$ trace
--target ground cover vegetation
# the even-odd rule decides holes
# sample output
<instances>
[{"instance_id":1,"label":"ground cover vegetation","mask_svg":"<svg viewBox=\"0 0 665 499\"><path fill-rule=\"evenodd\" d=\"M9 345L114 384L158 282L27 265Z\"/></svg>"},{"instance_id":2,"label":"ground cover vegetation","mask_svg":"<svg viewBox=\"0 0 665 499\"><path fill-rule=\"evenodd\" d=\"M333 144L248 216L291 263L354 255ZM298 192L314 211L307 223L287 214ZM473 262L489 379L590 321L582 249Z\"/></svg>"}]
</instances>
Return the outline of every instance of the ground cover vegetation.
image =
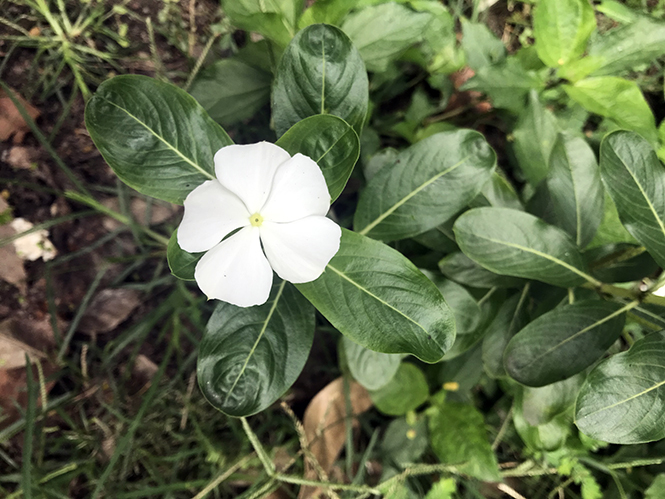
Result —
<instances>
[{"instance_id":1,"label":"ground cover vegetation","mask_svg":"<svg viewBox=\"0 0 665 499\"><path fill-rule=\"evenodd\" d=\"M665 292L665 204L664 1L569 0L507 1L265 0L99 1L0 0L0 485L2 497L202 497L575 498L657 498L665 496ZM194 275L203 254L181 250L177 233L184 199L197 187L217 177L213 155L225 145L273 142L290 155L305 154L320 167L333 204L328 216L341 227L340 247L318 279L292 284L268 254L276 274L267 302L247 308L204 297Z\"/></svg>"}]
</instances>

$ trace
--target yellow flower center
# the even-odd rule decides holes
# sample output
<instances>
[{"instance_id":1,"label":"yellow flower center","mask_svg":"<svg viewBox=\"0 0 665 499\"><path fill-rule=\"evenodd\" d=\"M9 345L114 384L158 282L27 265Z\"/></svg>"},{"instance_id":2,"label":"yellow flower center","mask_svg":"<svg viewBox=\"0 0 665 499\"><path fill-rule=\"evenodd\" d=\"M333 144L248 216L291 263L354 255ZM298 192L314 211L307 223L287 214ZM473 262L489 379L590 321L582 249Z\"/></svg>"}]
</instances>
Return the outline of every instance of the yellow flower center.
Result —
<instances>
[{"instance_id":1,"label":"yellow flower center","mask_svg":"<svg viewBox=\"0 0 665 499\"><path fill-rule=\"evenodd\" d=\"M250 222L252 226L256 227L260 227L262 224L264 220L262 216L258 213L256 213L250 216Z\"/></svg>"}]
</instances>

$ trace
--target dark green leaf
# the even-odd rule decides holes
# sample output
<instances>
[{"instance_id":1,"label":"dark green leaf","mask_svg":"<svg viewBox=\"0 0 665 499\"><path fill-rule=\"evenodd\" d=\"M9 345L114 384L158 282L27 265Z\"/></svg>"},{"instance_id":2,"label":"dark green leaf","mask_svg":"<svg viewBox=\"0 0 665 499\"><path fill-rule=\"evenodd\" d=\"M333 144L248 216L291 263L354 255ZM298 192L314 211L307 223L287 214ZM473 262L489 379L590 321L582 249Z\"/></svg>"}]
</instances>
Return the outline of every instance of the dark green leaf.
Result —
<instances>
[{"instance_id":1,"label":"dark green leaf","mask_svg":"<svg viewBox=\"0 0 665 499\"><path fill-rule=\"evenodd\" d=\"M612 243L623 243L638 244L634 237L627 232L621 222L614 202L605 188L603 218L594 238L586 248L589 249Z\"/></svg>"},{"instance_id":2,"label":"dark green leaf","mask_svg":"<svg viewBox=\"0 0 665 499\"><path fill-rule=\"evenodd\" d=\"M315 115L300 121L282 135L276 144L291 154L301 153L315 160L323 172L333 202L341 194L351 174L360 154L360 143L357 135L351 126L338 117L330 115Z\"/></svg>"},{"instance_id":3,"label":"dark green leaf","mask_svg":"<svg viewBox=\"0 0 665 499\"><path fill-rule=\"evenodd\" d=\"M601 174L606 187L616 206L621 221L630 234L642 244L661 267L665 267L665 171L656 154L646 140L635 133L624 131L617 131L607 136L602 142L600 155Z\"/></svg>"},{"instance_id":4,"label":"dark green leaf","mask_svg":"<svg viewBox=\"0 0 665 499\"><path fill-rule=\"evenodd\" d=\"M535 45L541 60L550 67L558 67L573 59L578 58L584 53L588 39L596 27L595 12L587 0L540 0L537 5L533 16L533 30L536 41Z\"/></svg>"},{"instance_id":5,"label":"dark green leaf","mask_svg":"<svg viewBox=\"0 0 665 499\"><path fill-rule=\"evenodd\" d=\"M272 97L273 118L277 135L280 136L299 121L310 116L321 114L330 114L340 117L348 123L360 134L368 107L368 81L363 62L358 52L349 39L340 29L328 25L319 24L309 26L298 33L286 49L279 64Z\"/></svg>"},{"instance_id":6,"label":"dark green leaf","mask_svg":"<svg viewBox=\"0 0 665 499\"><path fill-rule=\"evenodd\" d=\"M479 195L470 203L469 207L494 206L523 210L524 208L514 187L502 174L495 170L492 175L489 182L484 185Z\"/></svg>"},{"instance_id":7,"label":"dark green leaf","mask_svg":"<svg viewBox=\"0 0 665 499\"><path fill-rule=\"evenodd\" d=\"M461 210L474 198L489 179L496 165L496 155L480 133L469 130L461 130L453 132L445 132L434 135L401 152L393 164L383 167L371 180L361 195L354 220L354 226L361 234L383 240L401 239L419 234L438 226Z\"/></svg>"},{"instance_id":8,"label":"dark green leaf","mask_svg":"<svg viewBox=\"0 0 665 499\"><path fill-rule=\"evenodd\" d=\"M404 418L394 419L387 427L380 444L381 454L387 462L402 466L418 461L428 447L427 428L426 419L422 417L411 424Z\"/></svg>"},{"instance_id":9,"label":"dark green leaf","mask_svg":"<svg viewBox=\"0 0 665 499\"><path fill-rule=\"evenodd\" d=\"M399 365L397 372L387 384L376 390L371 390L369 393L377 409L385 414L396 416L403 415L410 411L414 410L424 403L429 398L429 390L425 376L419 368L411 363L404 362Z\"/></svg>"},{"instance_id":10,"label":"dark green leaf","mask_svg":"<svg viewBox=\"0 0 665 499\"><path fill-rule=\"evenodd\" d=\"M445 230L442 226L438 226L428 231L413 237L413 240L426 247L433 250L445 253L454 252L458 251L458 248L452 236L452 223L450 229L451 230Z\"/></svg>"},{"instance_id":11,"label":"dark green leaf","mask_svg":"<svg viewBox=\"0 0 665 499\"><path fill-rule=\"evenodd\" d=\"M216 408L228 415L239 417L252 415L268 407L280 397L295 381L305 364L312 344L315 324L313 309L291 285L283 281L274 285L269 300L263 305L245 308L239 307L223 302L219 303L209 321L200 344L197 371L199 385L207 400Z\"/></svg>"},{"instance_id":12,"label":"dark green leaf","mask_svg":"<svg viewBox=\"0 0 665 499\"><path fill-rule=\"evenodd\" d=\"M378 5L367 7L358 11L347 17L342 28L351 39L365 62L367 70L377 72L385 71L390 63L401 55L407 48L421 40L426 27L432 18L432 14L415 12L402 5L394 3L386 3Z\"/></svg>"},{"instance_id":13,"label":"dark green leaf","mask_svg":"<svg viewBox=\"0 0 665 499\"><path fill-rule=\"evenodd\" d=\"M368 390L375 390L380 388L388 383L392 379L399 368L402 356L398 354L387 354L373 351L359 345L344 335L342 341L346 362L353 377Z\"/></svg>"},{"instance_id":14,"label":"dark green leaf","mask_svg":"<svg viewBox=\"0 0 665 499\"><path fill-rule=\"evenodd\" d=\"M657 475L653 482L645 492L645 499L660 499L665 496L665 474L661 473L662 474Z\"/></svg>"},{"instance_id":15,"label":"dark green leaf","mask_svg":"<svg viewBox=\"0 0 665 499\"><path fill-rule=\"evenodd\" d=\"M441 273L450 279L470 287L481 288L485 288L504 287L509 288L520 287L525 282L521 279L494 273L484 268L461 252L456 252L447 256L440 260L438 265Z\"/></svg>"},{"instance_id":16,"label":"dark green leaf","mask_svg":"<svg viewBox=\"0 0 665 499\"><path fill-rule=\"evenodd\" d=\"M547 177L551 153L557 138L557 126L556 119L552 113L541 104L537 91L533 90L529 94L528 105L521 115L517 127L513 130L514 141L513 145L516 158L521 169L527 179L534 186Z\"/></svg>"},{"instance_id":17,"label":"dark green leaf","mask_svg":"<svg viewBox=\"0 0 665 499\"><path fill-rule=\"evenodd\" d=\"M195 280L194 275L196 265L204 254L205 253L189 253L181 249L177 242L177 230L173 232L167 246L167 261L172 274L176 277L183 280L193 281Z\"/></svg>"},{"instance_id":18,"label":"dark green leaf","mask_svg":"<svg viewBox=\"0 0 665 499\"><path fill-rule=\"evenodd\" d=\"M123 75L105 81L88 103L85 114L86 126L92 139L106 161L122 181L142 193L160 199L181 204L189 192L205 181L215 178L213 156L222 147L233 143L223 129L211 119L193 97L177 87L148 77L135 75Z\"/></svg>"},{"instance_id":19,"label":"dark green leaf","mask_svg":"<svg viewBox=\"0 0 665 499\"><path fill-rule=\"evenodd\" d=\"M429 422L429 431L432 448L442 464L458 465L458 471L483 481L496 482L501 481L497 460L488 440L483 416L474 406L453 402L446 402L433 406L428 410Z\"/></svg>"},{"instance_id":20,"label":"dark green leaf","mask_svg":"<svg viewBox=\"0 0 665 499\"><path fill-rule=\"evenodd\" d=\"M588 78L579 81L572 85L563 85L564 89L571 99L578 103L590 112L609 118L615 122L621 127L638 132L650 142L654 144L657 140L657 132L653 115L637 83L620 78L605 76Z\"/></svg>"},{"instance_id":21,"label":"dark green leaf","mask_svg":"<svg viewBox=\"0 0 665 499\"><path fill-rule=\"evenodd\" d=\"M625 313L628 308L616 303L597 300L584 300L552 310L541 316L529 324L513 337L506 348L504 356L505 369L510 376L524 385L538 387L561 381L582 371L597 361L620 336L625 322Z\"/></svg>"},{"instance_id":22,"label":"dark green leaf","mask_svg":"<svg viewBox=\"0 0 665 499\"><path fill-rule=\"evenodd\" d=\"M482 346L482 357L485 370L491 378L498 378L507 376L503 362L503 358L506 346L514 335L527 324L528 320L525 301L526 296L522 293L512 297L504 302L499 311L490 325L483 339Z\"/></svg>"},{"instance_id":23,"label":"dark green leaf","mask_svg":"<svg viewBox=\"0 0 665 499\"><path fill-rule=\"evenodd\" d=\"M385 353L410 353L426 362L438 362L453 343L455 335L454 317L436 286L399 252L379 242L343 229L340 249L330 262L322 276L312 282L296 286L338 330L366 348Z\"/></svg>"},{"instance_id":24,"label":"dark green leaf","mask_svg":"<svg viewBox=\"0 0 665 499\"><path fill-rule=\"evenodd\" d=\"M270 87L272 78L271 74L236 59L223 59L213 64L200 73L192 85L190 93L203 107L215 121L225 126L250 118L270 100Z\"/></svg>"},{"instance_id":25,"label":"dark green leaf","mask_svg":"<svg viewBox=\"0 0 665 499\"><path fill-rule=\"evenodd\" d=\"M624 244L608 244L585 252L584 256L589 263L592 275L604 282L612 283L636 281L655 274L660 269L658 265L643 247Z\"/></svg>"},{"instance_id":26,"label":"dark green leaf","mask_svg":"<svg viewBox=\"0 0 665 499\"><path fill-rule=\"evenodd\" d=\"M457 243L467 256L494 273L537 280L558 286L569 287L578 285L587 280L594 283L594 279L586 274L586 265L581 254L567 234L555 227L548 225L532 215L516 210L493 208L478 208L470 210L457 219L454 228Z\"/></svg>"},{"instance_id":27,"label":"dark green leaf","mask_svg":"<svg viewBox=\"0 0 665 499\"><path fill-rule=\"evenodd\" d=\"M613 356L599 364L589 375L577 398L575 419L577 427L585 434L599 440L620 444L635 444L659 440L665 438L665 426L663 422L665 415L665 332L661 331L647 336L637 341L628 351Z\"/></svg>"},{"instance_id":28,"label":"dark green leaf","mask_svg":"<svg viewBox=\"0 0 665 499\"><path fill-rule=\"evenodd\" d=\"M594 152L584 139L566 134L560 134L552 151L550 159L550 171L547 178L547 185L554 213L559 226L571 235L579 248L583 248L591 242L601 222L603 215L604 190L602 186L598 164Z\"/></svg>"}]
</instances>

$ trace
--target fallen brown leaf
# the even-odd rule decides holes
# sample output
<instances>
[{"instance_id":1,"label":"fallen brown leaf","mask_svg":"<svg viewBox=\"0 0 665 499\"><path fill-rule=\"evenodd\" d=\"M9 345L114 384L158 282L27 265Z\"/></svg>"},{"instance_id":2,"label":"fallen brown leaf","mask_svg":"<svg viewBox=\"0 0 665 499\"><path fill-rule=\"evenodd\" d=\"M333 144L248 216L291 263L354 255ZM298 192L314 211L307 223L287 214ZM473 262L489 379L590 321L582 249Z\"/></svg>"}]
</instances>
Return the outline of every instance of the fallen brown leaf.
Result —
<instances>
[{"instance_id":1,"label":"fallen brown leaf","mask_svg":"<svg viewBox=\"0 0 665 499\"><path fill-rule=\"evenodd\" d=\"M177 206L169 203L158 201L152 202L149 206L145 199L139 198L132 198L130 205L130 210L135 221L142 225L155 225L163 222L174 216L178 210ZM106 216L103 222L104 227L110 231L117 229L121 224L116 220ZM119 211L119 202L117 198L108 198L102 202L103 205L115 211ZM149 215L149 223L146 222Z\"/></svg>"},{"instance_id":2,"label":"fallen brown leaf","mask_svg":"<svg viewBox=\"0 0 665 499\"><path fill-rule=\"evenodd\" d=\"M0 90L0 141L7 141L13 134L13 144L21 144L25 135L30 129L17 108L7 94L2 90ZM34 120L40 115L40 111L31 105L16 92L12 92L14 97L21 103L26 110L29 116Z\"/></svg>"},{"instance_id":3,"label":"fallen brown leaf","mask_svg":"<svg viewBox=\"0 0 665 499\"><path fill-rule=\"evenodd\" d=\"M303 424L310 451L320 467L326 474L330 472L345 443L346 433L346 401L344 389L344 379L340 377L329 384L314 397L308 406L304 415ZM356 416L367 410L372 406L372 402L366 389L354 381L349 381L349 395L352 415ZM322 491L316 487L304 486L300 489L298 499L306 499L319 497ZM317 465L306 458L305 463L305 478L312 480L320 479L317 472ZM353 416L352 423L354 428L358 426L358 420Z\"/></svg>"},{"instance_id":4,"label":"fallen brown leaf","mask_svg":"<svg viewBox=\"0 0 665 499\"><path fill-rule=\"evenodd\" d=\"M99 292L93 299L80 321L78 330L82 332L90 334L110 332L127 319L131 313L141 302L140 298L141 294L135 290L123 288L116 289L105 289Z\"/></svg>"},{"instance_id":5,"label":"fallen brown leaf","mask_svg":"<svg viewBox=\"0 0 665 499\"><path fill-rule=\"evenodd\" d=\"M0 279L12 284L17 287L23 296L26 292L26 275L23 264L23 260L17 255L15 248L13 244L8 244L0 247ZM0 239L15 235L15 230L8 224L0 226ZM6 213L9 209L9 207L2 197L0 197L0 214Z\"/></svg>"}]
</instances>

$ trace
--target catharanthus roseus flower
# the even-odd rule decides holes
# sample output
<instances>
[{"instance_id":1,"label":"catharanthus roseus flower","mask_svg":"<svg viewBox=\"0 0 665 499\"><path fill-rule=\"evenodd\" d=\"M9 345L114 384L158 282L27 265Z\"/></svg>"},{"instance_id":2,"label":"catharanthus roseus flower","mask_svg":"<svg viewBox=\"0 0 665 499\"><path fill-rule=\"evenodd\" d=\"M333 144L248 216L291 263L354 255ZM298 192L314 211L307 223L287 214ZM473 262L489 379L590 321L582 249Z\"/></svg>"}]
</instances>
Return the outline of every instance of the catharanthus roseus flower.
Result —
<instances>
[{"instance_id":1,"label":"catharanthus roseus flower","mask_svg":"<svg viewBox=\"0 0 665 499\"><path fill-rule=\"evenodd\" d=\"M243 307L262 304L267 301L272 286L273 270L284 280L296 283L311 282L321 275L329 261L340 248L341 228L325 216L329 209L331 199L324 177L317 163L302 154L291 156L277 145L261 142L256 144L225 146L214 155L216 179L205 182L189 193L184 202L184 216L177 233L178 245L189 253L206 252L196 266L194 279L209 299L218 299ZM226 239L227 235L237 229L241 229Z\"/></svg>"}]
</instances>

